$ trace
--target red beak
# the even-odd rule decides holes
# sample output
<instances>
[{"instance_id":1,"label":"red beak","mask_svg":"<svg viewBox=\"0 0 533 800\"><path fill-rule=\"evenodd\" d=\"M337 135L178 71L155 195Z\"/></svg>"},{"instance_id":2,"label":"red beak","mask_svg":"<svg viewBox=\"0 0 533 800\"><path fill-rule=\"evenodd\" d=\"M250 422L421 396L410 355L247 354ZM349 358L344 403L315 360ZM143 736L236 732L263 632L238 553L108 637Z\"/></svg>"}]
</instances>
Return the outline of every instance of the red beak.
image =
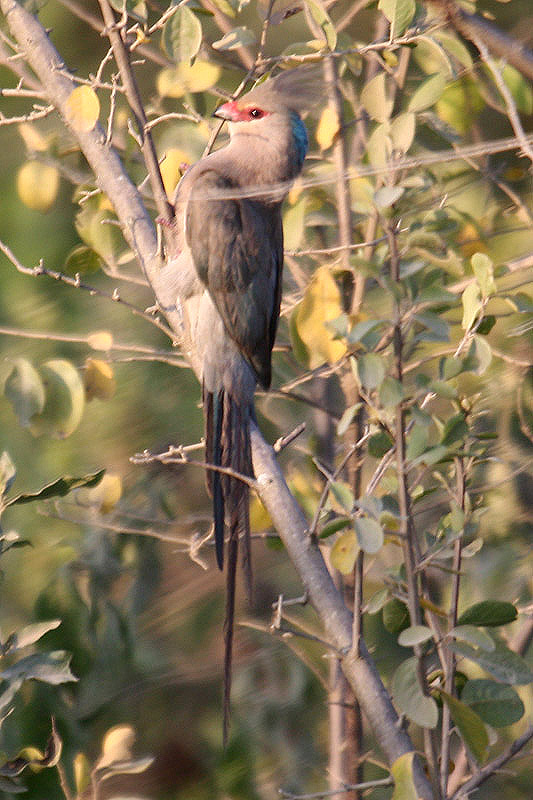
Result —
<instances>
[{"instance_id":1,"label":"red beak","mask_svg":"<svg viewBox=\"0 0 533 800\"><path fill-rule=\"evenodd\" d=\"M237 107L236 101L230 101L223 104L217 108L213 114L213 116L217 117L224 120L231 121L238 121L241 117L241 113Z\"/></svg>"}]
</instances>

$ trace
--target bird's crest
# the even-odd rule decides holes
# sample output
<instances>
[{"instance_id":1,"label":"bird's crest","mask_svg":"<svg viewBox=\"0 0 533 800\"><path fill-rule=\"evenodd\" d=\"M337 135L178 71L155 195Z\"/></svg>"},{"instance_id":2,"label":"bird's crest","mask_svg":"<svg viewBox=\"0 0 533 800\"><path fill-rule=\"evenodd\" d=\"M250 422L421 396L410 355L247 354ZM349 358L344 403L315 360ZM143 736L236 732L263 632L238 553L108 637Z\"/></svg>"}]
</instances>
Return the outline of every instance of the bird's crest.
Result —
<instances>
[{"instance_id":1,"label":"bird's crest","mask_svg":"<svg viewBox=\"0 0 533 800\"><path fill-rule=\"evenodd\" d=\"M259 83L251 90L236 101L240 107L248 107L252 104L267 111L272 110L277 110L281 107L298 112L309 111L320 100L324 93L324 87L322 71L318 66L305 66L284 71Z\"/></svg>"}]
</instances>

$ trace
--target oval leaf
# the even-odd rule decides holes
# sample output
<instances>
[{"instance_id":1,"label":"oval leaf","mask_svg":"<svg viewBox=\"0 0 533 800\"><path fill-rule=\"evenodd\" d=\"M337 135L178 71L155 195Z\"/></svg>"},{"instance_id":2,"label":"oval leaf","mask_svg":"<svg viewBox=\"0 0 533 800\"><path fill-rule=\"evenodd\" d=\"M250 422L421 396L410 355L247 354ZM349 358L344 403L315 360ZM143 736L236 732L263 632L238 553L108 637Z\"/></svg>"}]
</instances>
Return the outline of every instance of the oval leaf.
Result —
<instances>
[{"instance_id":1,"label":"oval leaf","mask_svg":"<svg viewBox=\"0 0 533 800\"><path fill-rule=\"evenodd\" d=\"M24 427L28 426L33 416L42 412L45 402L45 390L43 382L38 372L28 360L23 358L17 358L14 362L4 386L4 394L11 404L20 424Z\"/></svg>"},{"instance_id":2,"label":"oval leaf","mask_svg":"<svg viewBox=\"0 0 533 800\"><path fill-rule=\"evenodd\" d=\"M475 679L467 682L461 694L461 700L476 712L484 722L496 728L513 724L521 719L525 710L522 700L512 687L485 679Z\"/></svg>"},{"instance_id":3,"label":"oval leaf","mask_svg":"<svg viewBox=\"0 0 533 800\"><path fill-rule=\"evenodd\" d=\"M507 624L514 621L517 617L518 613L514 605L510 602L493 600L485 600L477 603L471 606L462 613L458 620L458 625L499 626Z\"/></svg>"},{"instance_id":4,"label":"oval leaf","mask_svg":"<svg viewBox=\"0 0 533 800\"><path fill-rule=\"evenodd\" d=\"M455 642L450 646L455 652L475 662L499 681L509 684L524 685L533 682L533 673L524 659L501 643L496 642L494 651L488 652L479 649L475 649L462 642Z\"/></svg>"},{"instance_id":5,"label":"oval leaf","mask_svg":"<svg viewBox=\"0 0 533 800\"><path fill-rule=\"evenodd\" d=\"M429 627L422 625L415 625L407 628L401 632L398 639L398 643L402 646L407 647L412 647L423 643L431 639L432 635L431 629Z\"/></svg>"},{"instance_id":6,"label":"oval leaf","mask_svg":"<svg viewBox=\"0 0 533 800\"><path fill-rule=\"evenodd\" d=\"M495 648L495 643L491 636L481 629L472 625L459 625L450 631L450 635L459 640L488 652L492 652Z\"/></svg>"},{"instance_id":7,"label":"oval leaf","mask_svg":"<svg viewBox=\"0 0 533 800\"><path fill-rule=\"evenodd\" d=\"M253 44L256 40L255 34L247 28L242 26L238 26L230 31L219 40L213 42L212 47L217 50L222 51L232 51L248 45Z\"/></svg>"},{"instance_id":8,"label":"oval leaf","mask_svg":"<svg viewBox=\"0 0 533 800\"><path fill-rule=\"evenodd\" d=\"M435 104L440 97L444 90L446 82L444 75L437 73L425 79L412 96L407 109L412 112L419 112L428 108Z\"/></svg>"},{"instance_id":9,"label":"oval leaf","mask_svg":"<svg viewBox=\"0 0 533 800\"><path fill-rule=\"evenodd\" d=\"M367 353L359 357L356 362L357 366L357 371L359 380L362 386L368 391L375 389L380 385L384 378L386 373L385 362L377 353Z\"/></svg>"},{"instance_id":10,"label":"oval leaf","mask_svg":"<svg viewBox=\"0 0 533 800\"><path fill-rule=\"evenodd\" d=\"M330 558L332 566L343 574L349 574L353 570L359 549L354 532L350 530L340 535L331 549Z\"/></svg>"},{"instance_id":11,"label":"oval leaf","mask_svg":"<svg viewBox=\"0 0 533 800\"><path fill-rule=\"evenodd\" d=\"M364 551L370 554L374 554L378 552L383 545L384 539L384 535L382 527L377 521L367 517L354 518L354 527L359 547Z\"/></svg>"},{"instance_id":12,"label":"oval leaf","mask_svg":"<svg viewBox=\"0 0 533 800\"><path fill-rule=\"evenodd\" d=\"M480 716L471 708L461 701L445 692L441 691L441 696L448 707L453 720L459 731L464 742L468 749L477 761L481 762L484 760L489 743L487 731Z\"/></svg>"},{"instance_id":13,"label":"oval leaf","mask_svg":"<svg viewBox=\"0 0 533 800\"><path fill-rule=\"evenodd\" d=\"M190 64L198 53L202 40L202 27L198 18L191 9L184 5L179 8L167 22L163 31L163 45L170 58L178 64L183 63Z\"/></svg>"},{"instance_id":14,"label":"oval leaf","mask_svg":"<svg viewBox=\"0 0 533 800\"><path fill-rule=\"evenodd\" d=\"M405 31L413 19L416 9L415 0L379 0L378 7L386 17L390 23L390 34L391 38L399 36Z\"/></svg>"},{"instance_id":15,"label":"oval leaf","mask_svg":"<svg viewBox=\"0 0 533 800\"><path fill-rule=\"evenodd\" d=\"M40 371L46 390L46 398L42 413L34 416L31 421L31 430L34 435L39 435L47 433L58 438L64 438L72 434L79 424L83 414L85 403L85 392L79 373L70 362L63 359L53 359L42 365Z\"/></svg>"},{"instance_id":16,"label":"oval leaf","mask_svg":"<svg viewBox=\"0 0 533 800\"><path fill-rule=\"evenodd\" d=\"M100 110L100 105L99 100L95 92L90 86L83 85L74 89L67 99L65 106L65 115L72 128L78 133L89 132L94 128L99 116Z\"/></svg>"},{"instance_id":17,"label":"oval leaf","mask_svg":"<svg viewBox=\"0 0 533 800\"><path fill-rule=\"evenodd\" d=\"M394 700L400 710L411 720L422 727L432 729L437 726L439 713L437 704L433 698L423 694L417 677L416 657L412 657L403 662L395 672L392 683L392 691Z\"/></svg>"}]
</instances>

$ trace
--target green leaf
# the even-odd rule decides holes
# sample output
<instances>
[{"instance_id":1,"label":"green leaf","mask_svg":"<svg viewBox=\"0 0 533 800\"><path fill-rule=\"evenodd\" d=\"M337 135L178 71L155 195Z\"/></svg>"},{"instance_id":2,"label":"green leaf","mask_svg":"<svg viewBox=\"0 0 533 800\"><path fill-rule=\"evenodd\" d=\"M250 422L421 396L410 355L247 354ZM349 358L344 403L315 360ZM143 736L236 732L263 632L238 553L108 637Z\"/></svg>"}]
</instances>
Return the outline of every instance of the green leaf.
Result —
<instances>
[{"instance_id":1,"label":"green leaf","mask_svg":"<svg viewBox=\"0 0 533 800\"><path fill-rule=\"evenodd\" d=\"M467 625L458 625L450 631L450 635L454 637L455 639L463 641L470 645L477 647L488 652L492 652L495 648L495 643L493 638L483 630L473 625Z\"/></svg>"},{"instance_id":2,"label":"green leaf","mask_svg":"<svg viewBox=\"0 0 533 800\"><path fill-rule=\"evenodd\" d=\"M66 274L75 276L77 274L81 275L93 273L100 271L102 264L101 260L97 253L91 248L86 245L82 244L72 249L67 256L64 263L63 270Z\"/></svg>"},{"instance_id":3,"label":"green leaf","mask_svg":"<svg viewBox=\"0 0 533 800\"><path fill-rule=\"evenodd\" d=\"M384 431L380 431L371 437L368 442L368 454L375 458L381 458L390 450L393 445L393 442L390 436Z\"/></svg>"},{"instance_id":4,"label":"green leaf","mask_svg":"<svg viewBox=\"0 0 533 800\"><path fill-rule=\"evenodd\" d=\"M357 413L361 407L361 403L359 402L347 408L346 408L342 415L342 416L338 423L337 428L337 436L343 436L346 432L352 423Z\"/></svg>"},{"instance_id":5,"label":"green leaf","mask_svg":"<svg viewBox=\"0 0 533 800\"><path fill-rule=\"evenodd\" d=\"M243 26L239 26L234 28L220 39L212 43L213 48L220 51L232 51L249 45L255 43L256 39L255 34L249 29Z\"/></svg>"},{"instance_id":6,"label":"green leaf","mask_svg":"<svg viewBox=\"0 0 533 800\"><path fill-rule=\"evenodd\" d=\"M7 451L3 451L0 457L0 498L9 490L16 476L16 469Z\"/></svg>"},{"instance_id":7,"label":"green leaf","mask_svg":"<svg viewBox=\"0 0 533 800\"><path fill-rule=\"evenodd\" d=\"M444 90L446 83L445 77L441 73L437 73L424 80L414 93L409 101L408 110L412 112L420 112L432 106L437 102Z\"/></svg>"},{"instance_id":8,"label":"green leaf","mask_svg":"<svg viewBox=\"0 0 533 800\"><path fill-rule=\"evenodd\" d=\"M305 217L308 197L304 192L300 197L293 205L289 205L283 216L284 244L286 250L294 250L298 248L303 238L305 230Z\"/></svg>"},{"instance_id":9,"label":"green leaf","mask_svg":"<svg viewBox=\"0 0 533 800\"><path fill-rule=\"evenodd\" d=\"M416 128L416 119L415 114L408 112L399 113L391 122L390 127L390 133L395 151L403 154L407 153L413 142Z\"/></svg>"},{"instance_id":10,"label":"green leaf","mask_svg":"<svg viewBox=\"0 0 533 800\"><path fill-rule=\"evenodd\" d=\"M16 504L23 504L39 500L49 499L53 497L63 497L73 490L82 487L94 487L99 483L105 473L105 468L94 473L81 477L63 476L46 485L36 492L20 494L6 502L5 507Z\"/></svg>"},{"instance_id":11,"label":"green leaf","mask_svg":"<svg viewBox=\"0 0 533 800\"><path fill-rule=\"evenodd\" d=\"M494 600L485 600L477 603L469 607L461 614L457 622L458 626L467 624L481 626L499 626L507 624L514 621L517 617L518 613L516 607L510 602Z\"/></svg>"},{"instance_id":12,"label":"green leaf","mask_svg":"<svg viewBox=\"0 0 533 800\"><path fill-rule=\"evenodd\" d=\"M389 598L389 590L386 586L373 594L366 605L366 610L368 614L373 615L377 613L382 609Z\"/></svg>"},{"instance_id":13,"label":"green leaf","mask_svg":"<svg viewBox=\"0 0 533 800\"><path fill-rule=\"evenodd\" d=\"M354 495L350 487L347 483L339 481L333 481L330 485L330 492L342 508L349 513L353 510L355 500Z\"/></svg>"},{"instance_id":14,"label":"green leaf","mask_svg":"<svg viewBox=\"0 0 533 800\"><path fill-rule=\"evenodd\" d=\"M468 433L468 427L463 413L459 413L448 419L444 427L441 438L441 445L449 446L459 441L462 441Z\"/></svg>"},{"instance_id":15,"label":"green leaf","mask_svg":"<svg viewBox=\"0 0 533 800\"><path fill-rule=\"evenodd\" d=\"M504 64L502 71L502 77L510 91L517 106L518 110L525 114L530 115L533 113L533 90L529 81L514 67L509 64Z\"/></svg>"},{"instance_id":16,"label":"green leaf","mask_svg":"<svg viewBox=\"0 0 533 800\"><path fill-rule=\"evenodd\" d=\"M337 35L336 30L330 18L321 1L322 0L304 0L314 21L322 30L328 47L331 51L335 50L337 42Z\"/></svg>"},{"instance_id":17,"label":"green leaf","mask_svg":"<svg viewBox=\"0 0 533 800\"><path fill-rule=\"evenodd\" d=\"M492 360L492 349L488 341L476 333L472 339L468 354L463 363L464 370L473 372L479 375L483 375L491 364Z\"/></svg>"},{"instance_id":18,"label":"green leaf","mask_svg":"<svg viewBox=\"0 0 533 800\"><path fill-rule=\"evenodd\" d=\"M167 55L177 64L184 63L191 64L198 52L202 41L202 27L198 18L191 9L184 5L177 10L164 26L162 40Z\"/></svg>"},{"instance_id":19,"label":"green leaf","mask_svg":"<svg viewBox=\"0 0 533 800\"><path fill-rule=\"evenodd\" d=\"M401 646L408 647L412 647L423 643L431 639L432 635L432 631L429 627L422 625L413 625L403 630L398 637L398 642Z\"/></svg>"},{"instance_id":20,"label":"green leaf","mask_svg":"<svg viewBox=\"0 0 533 800\"><path fill-rule=\"evenodd\" d=\"M390 35L392 39L399 36L407 29L413 18L416 10L415 0L379 0L378 7L390 23Z\"/></svg>"},{"instance_id":21,"label":"green leaf","mask_svg":"<svg viewBox=\"0 0 533 800\"><path fill-rule=\"evenodd\" d=\"M486 679L475 679L467 682L461 694L461 700L478 714L483 721L495 728L503 727L513 724L521 719L525 710L522 700L512 687Z\"/></svg>"},{"instance_id":22,"label":"green leaf","mask_svg":"<svg viewBox=\"0 0 533 800\"><path fill-rule=\"evenodd\" d=\"M419 795L415 785L413 771L413 761L415 754L414 752L407 752L395 760L391 766L391 773L394 779L394 791L392 796L392 800L419 800Z\"/></svg>"},{"instance_id":23,"label":"green leaf","mask_svg":"<svg viewBox=\"0 0 533 800\"><path fill-rule=\"evenodd\" d=\"M26 358L18 358L13 361L12 368L8 375L4 385L4 394L11 404L20 424L24 427L29 426L31 418L43 410L45 402L45 388L40 376L31 363Z\"/></svg>"},{"instance_id":24,"label":"green leaf","mask_svg":"<svg viewBox=\"0 0 533 800\"><path fill-rule=\"evenodd\" d=\"M394 700L399 709L411 720L422 727L432 729L437 726L439 713L437 704L433 698L423 694L417 675L417 657L412 657L400 664L393 677L392 684L392 692Z\"/></svg>"},{"instance_id":25,"label":"green leaf","mask_svg":"<svg viewBox=\"0 0 533 800\"><path fill-rule=\"evenodd\" d=\"M382 123L388 120L393 110L394 100L387 96L387 80L385 72L381 71L364 86L360 96L360 100L363 106L371 118Z\"/></svg>"},{"instance_id":26,"label":"green leaf","mask_svg":"<svg viewBox=\"0 0 533 800\"><path fill-rule=\"evenodd\" d=\"M429 435L427 427L416 423L408 436L407 443L406 456L409 462L420 456L426 451L429 440Z\"/></svg>"},{"instance_id":27,"label":"green leaf","mask_svg":"<svg viewBox=\"0 0 533 800\"><path fill-rule=\"evenodd\" d=\"M364 551L370 554L374 554L378 552L383 545L384 539L383 529L377 521L367 517L359 517L354 519L354 527L359 547Z\"/></svg>"},{"instance_id":28,"label":"green leaf","mask_svg":"<svg viewBox=\"0 0 533 800\"><path fill-rule=\"evenodd\" d=\"M356 362L359 381L366 391L370 391L377 388L384 379L386 373L385 362L380 356L374 353L367 353L358 357Z\"/></svg>"},{"instance_id":29,"label":"green leaf","mask_svg":"<svg viewBox=\"0 0 533 800\"><path fill-rule=\"evenodd\" d=\"M389 633L396 634L409 627L409 613L406 605L396 598L391 598L383 607L383 623L385 628Z\"/></svg>"},{"instance_id":30,"label":"green leaf","mask_svg":"<svg viewBox=\"0 0 533 800\"><path fill-rule=\"evenodd\" d=\"M379 389L379 399L382 406L386 408L389 407L394 407L400 404L404 397L403 385L396 379L391 376L386 376L382 382Z\"/></svg>"},{"instance_id":31,"label":"green leaf","mask_svg":"<svg viewBox=\"0 0 533 800\"><path fill-rule=\"evenodd\" d=\"M0 673L1 678L8 681L35 679L54 685L78 680L72 673L70 669L71 655L64 651L53 651L46 653L35 653L20 660Z\"/></svg>"},{"instance_id":32,"label":"green leaf","mask_svg":"<svg viewBox=\"0 0 533 800\"><path fill-rule=\"evenodd\" d=\"M482 306L480 290L477 283L470 283L464 290L461 297L463 308L462 327L466 332L472 327Z\"/></svg>"},{"instance_id":33,"label":"green leaf","mask_svg":"<svg viewBox=\"0 0 533 800\"><path fill-rule=\"evenodd\" d=\"M72 434L80 424L85 405L85 390L80 376L77 369L68 361L63 359L54 359L47 362L40 367L40 371L46 391L45 403L41 413L34 415L31 420L31 432L37 436L47 433L57 438L65 438Z\"/></svg>"},{"instance_id":34,"label":"green leaf","mask_svg":"<svg viewBox=\"0 0 533 800\"><path fill-rule=\"evenodd\" d=\"M374 195L374 203L377 209L382 210L389 208L395 204L401 197L405 191L403 187L399 186L385 186L377 190Z\"/></svg>"},{"instance_id":35,"label":"green leaf","mask_svg":"<svg viewBox=\"0 0 533 800\"><path fill-rule=\"evenodd\" d=\"M480 716L471 708L459 700L445 692L441 691L441 697L448 707L453 720L458 729L465 744L477 762L483 762L489 744L487 731Z\"/></svg>"},{"instance_id":36,"label":"green leaf","mask_svg":"<svg viewBox=\"0 0 533 800\"><path fill-rule=\"evenodd\" d=\"M455 642L450 646L455 652L475 662L499 681L509 684L524 685L533 682L533 673L524 659L501 643L496 642L495 650L491 652L475 649L461 642Z\"/></svg>"},{"instance_id":37,"label":"green leaf","mask_svg":"<svg viewBox=\"0 0 533 800\"><path fill-rule=\"evenodd\" d=\"M351 519L348 517L342 518L342 517L333 520L325 524L321 529L320 534L320 539L327 538L342 529L348 527L351 523Z\"/></svg>"},{"instance_id":38,"label":"green leaf","mask_svg":"<svg viewBox=\"0 0 533 800\"><path fill-rule=\"evenodd\" d=\"M494 279L494 272L492 260L484 253L478 252L471 257L471 263L476 280L481 292L482 297L487 298L496 292L496 285Z\"/></svg>"}]
</instances>

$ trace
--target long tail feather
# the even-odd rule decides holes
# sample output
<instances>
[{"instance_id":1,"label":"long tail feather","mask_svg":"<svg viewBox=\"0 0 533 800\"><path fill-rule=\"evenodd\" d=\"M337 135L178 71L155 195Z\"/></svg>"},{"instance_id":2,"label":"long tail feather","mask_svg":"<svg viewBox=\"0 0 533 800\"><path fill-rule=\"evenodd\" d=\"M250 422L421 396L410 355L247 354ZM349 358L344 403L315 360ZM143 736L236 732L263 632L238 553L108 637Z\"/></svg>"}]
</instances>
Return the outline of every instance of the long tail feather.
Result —
<instances>
[{"instance_id":1,"label":"long tail feather","mask_svg":"<svg viewBox=\"0 0 533 800\"><path fill-rule=\"evenodd\" d=\"M243 481L214 470L207 470L207 485L213 501L216 552L218 565L222 569L224 562L224 522L228 525L229 533L226 557L227 561L226 596L224 631L225 646L224 671L223 739L225 745L229 734L230 706L236 579L239 543L242 542L243 564L247 596L251 600L252 586L252 577L250 547L249 488ZM254 410L247 404L241 404L223 390L215 394L204 389L206 456L207 462L249 477L253 476L250 439L250 418Z\"/></svg>"}]
</instances>

